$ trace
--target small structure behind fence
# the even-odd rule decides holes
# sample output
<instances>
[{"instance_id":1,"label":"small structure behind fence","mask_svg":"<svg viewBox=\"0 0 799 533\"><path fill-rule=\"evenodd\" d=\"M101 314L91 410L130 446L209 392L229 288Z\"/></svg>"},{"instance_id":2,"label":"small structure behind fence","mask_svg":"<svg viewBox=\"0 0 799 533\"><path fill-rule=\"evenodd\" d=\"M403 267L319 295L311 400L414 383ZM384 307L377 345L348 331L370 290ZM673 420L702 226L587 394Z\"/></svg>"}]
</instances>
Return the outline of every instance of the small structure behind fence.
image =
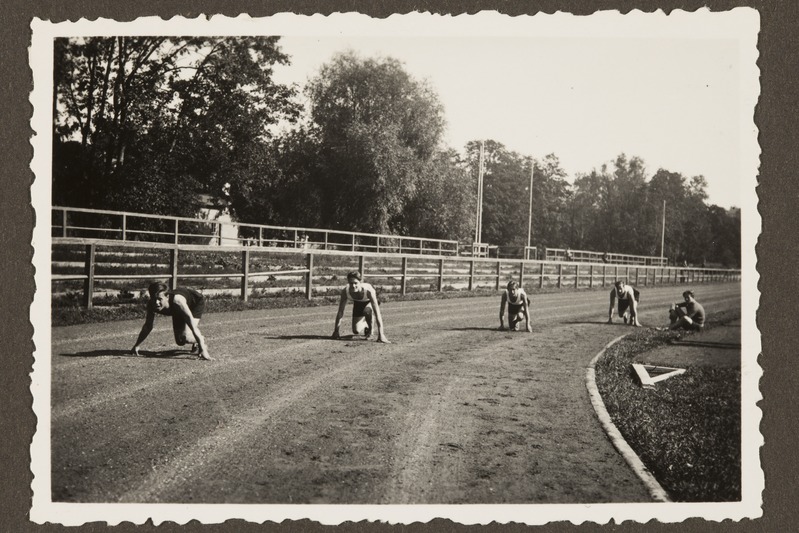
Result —
<instances>
[{"instance_id":1,"label":"small structure behind fence","mask_svg":"<svg viewBox=\"0 0 799 533\"><path fill-rule=\"evenodd\" d=\"M439 239L298 227L262 225L215 220L210 220L104 210L60 207L52 207L51 235L55 238L75 238L196 245L277 247L361 252L454 255L458 255L458 241ZM224 231L229 226L236 226L235 237L227 236L232 232Z\"/></svg>"}]
</instances>

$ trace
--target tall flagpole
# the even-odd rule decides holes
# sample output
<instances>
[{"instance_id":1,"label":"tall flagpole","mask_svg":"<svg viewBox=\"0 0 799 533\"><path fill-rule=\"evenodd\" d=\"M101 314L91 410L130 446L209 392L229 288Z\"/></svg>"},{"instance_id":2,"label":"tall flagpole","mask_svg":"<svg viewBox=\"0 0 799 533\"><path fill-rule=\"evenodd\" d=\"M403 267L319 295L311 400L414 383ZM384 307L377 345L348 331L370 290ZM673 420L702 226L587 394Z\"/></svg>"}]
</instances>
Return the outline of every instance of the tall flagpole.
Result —
<instances>
[{"instance_id":1,"label":"tall flagpole","mask_svg":"<svg viewBox=\"0 0 799 533\"><path fill-rule=\"evenodd\" d=\"M529 187L530 191L529 198L529 209L528 222L527 245L528 250L531 246L531 240L532 218L533 187L534 171L534 160L531 156L531 164L530 183ZM524 255L525 259L529 259L528 258L526 249Z\"/></svg>"},{"instance_id":2,"label":"tall flagpole","mask_svg":"<svg viewBox=\"0 0 799 533\"><path fill-rule=\"evenodd\" d=\"M660 256L661 260L661 264L664 257L664 252L665 232L665 228L666 206L666 201L664 198L663 203L662 223L661 244L661 252Z\"/></svg>"},{"instance_id":3,"label":"tall flagpole","mask_svg":"<svg viewBox=\"0 0 799 533\"><path fill-rule=\"evenodd\" d=\"M483 190L484 168L484 142L481 140L478 165L478 194L477 217L476 224L475 243L482 243L482 232Z\"/></svg>"}]
</instances>

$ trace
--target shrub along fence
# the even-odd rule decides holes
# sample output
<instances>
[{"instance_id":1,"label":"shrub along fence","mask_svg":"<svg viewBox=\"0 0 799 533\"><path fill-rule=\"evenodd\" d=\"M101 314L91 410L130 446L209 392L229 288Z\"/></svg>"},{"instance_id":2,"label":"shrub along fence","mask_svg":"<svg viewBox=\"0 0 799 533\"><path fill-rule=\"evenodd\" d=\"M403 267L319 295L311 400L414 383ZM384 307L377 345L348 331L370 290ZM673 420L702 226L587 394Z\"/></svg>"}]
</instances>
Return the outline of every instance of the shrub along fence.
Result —
<instances>
[{"instance_id":1,"label":"shrub along fence","mask_svg":"<svg viewBox=\"0 0 799 533\"><path fill-rule=\"evenodd\" d=\"M300 294L307 298L335 294L346 282L346 273L358 269L381 292L404 294L417 292L468 291L479 289L498 290L513 278L528 289L587 289L608 286L620 278L636 286L664 284L740 281L740 270L584 263L574 262L442 256L305 249L256 248L244 246L226 247L201 245L107 241L70 238L54 238L52 248L51 293L72 295L83 306L91 308L95 297L110 294L130 299L143 292L150 282L167 280L171 287L186 285L196 288L207 294L238 294L244 301L253 296Z\"/></svg>"}]
</instances>

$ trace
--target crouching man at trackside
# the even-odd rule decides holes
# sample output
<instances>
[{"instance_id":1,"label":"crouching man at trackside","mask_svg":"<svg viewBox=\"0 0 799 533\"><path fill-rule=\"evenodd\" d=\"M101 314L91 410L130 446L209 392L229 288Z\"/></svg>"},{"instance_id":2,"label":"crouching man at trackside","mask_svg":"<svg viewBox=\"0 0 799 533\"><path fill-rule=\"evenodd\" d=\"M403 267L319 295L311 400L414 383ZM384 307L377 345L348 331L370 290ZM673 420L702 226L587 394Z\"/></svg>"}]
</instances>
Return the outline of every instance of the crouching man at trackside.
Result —
<instances>
[{"instance_id":1,"label":"crouching man at trackside","mask_svg":"<svg viewBox=\"0 0 799 533\"><path fill-rule=\"evenodd\" d=\"M373 322L377 327L377 341L384 343L391 343L385 336L382 317L375 289L371 284L363 282L361 273L357 271L352 271L347 276L348 285L342 289L339 307L335 321L335 326L332 339L340 339L340 325L348 301L353 302L352 331L354 335L364 335L368 340L373 330Z\"/></svg>"},{"instance_id":2,"label":"crouching man at trackside","mask_svg":"<svg viewBox=\"0 0 799 533\"><path fill-rule=\"evenodd\" d=\"M199 324L204 308L204 297L197 290L186 288L177 288L170 291L165 283L157 282L150 285L148 289L150 297L147 307L145 322L133 348L132 353L138 356L140 346L145 340L153 329L154 317L156 313L172 317L174 335L176 343L181 346L192 342L192 353L197 350L201 359L211 360L205 339L199 328Z\"/></svg>"},{"instance_id":3,"label":"crouching man at trackside","mask_svg":"<svg viewBox=\"0 0 799 533\"><path fill-rule=\"evenodd\" d=\"M504 319L505 308L507 303L508 313L508 329L512 331L517 331L521 328L519 326L523 318L526 320L526 332L532 332L529 313L530 302L529 298L524 289L520 287L516 281L510 281L502 295L499 315L500 325L499 330L505 330Z\"/></svg>"},{"instance_id":4,"label":"crouching man at trackside","mask_svg":"<svg viewBox=\"0 0 799 533\"><path fill-rule=\"evenodd\" d=\"M616 299L618 299L618 316L623 319L625 324L629 323L637 327L641 327L638 317L638 304L640 297L640 292L632 286L628 285L622 280L615 281L613 288L610 293L610 304L608 314L608 324L613 323L613 317Z\"/></svg>"}]
</instances>

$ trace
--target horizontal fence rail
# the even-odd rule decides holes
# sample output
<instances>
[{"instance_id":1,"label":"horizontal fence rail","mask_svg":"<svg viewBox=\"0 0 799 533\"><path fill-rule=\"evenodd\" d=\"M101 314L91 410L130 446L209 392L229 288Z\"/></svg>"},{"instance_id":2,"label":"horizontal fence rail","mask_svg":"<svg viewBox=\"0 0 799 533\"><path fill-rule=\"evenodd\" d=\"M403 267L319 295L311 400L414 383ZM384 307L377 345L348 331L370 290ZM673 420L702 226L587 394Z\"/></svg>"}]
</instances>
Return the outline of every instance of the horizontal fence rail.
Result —
<instances>
[{"instance_id":1,"label":"horizontal fence rail","mask_svg":"<svg viewBox=\"0 0 799 533\"><path fill-rule=\"evenodd\" d=\"M668 258L656 256L649 256L582 250L577 250L554 248L543 248L540 259L552 261L564 261L591 262L630 265L659 266L668 266Z\"/></svg>"},{"instance_id":2,"label":"horizontal fence rail","mask_svg":"<svg viewBox=\"0 0 799 533\"><path fill-rule=\"evenodd\" d=\"M285 247L290 248L430 255L459 255L459 241L451 240L299 227L249 224L230 221L156 215L139 213L54 206L52 210L51 237L56 238L83 238L109 240L228 246Z\"/></svg>"},{"instance_id":3,"label":"horizontal fence rail","mask_svg":"<svg viewBox=\"0 0 799 533\"><path fill-rule=\"evenodd\" d=\"M171 287L177 287L182 280L193 280L204 293L237 294L245 301L255 293L298 293L310 300L315 295L334 295L345 283L347 271L359 270L382 292L440 292L448 290L500 289L511 279L530 289L570 288L585 289L609 286L619 278L635 286L740 281L741 270L635 265L614 265L574 262L401 254L306 249L254 248L247 246L229 246L210 249L207 245L176 244L70 238L53 238L52 280L54 296L56 284L73 284L73 295L81 291L80 304L91 309L96 292L106 290L131 299L136 295L129 289L134 286L141 295L149 282L168 279Z\"/></svg>"}]
</instances>

